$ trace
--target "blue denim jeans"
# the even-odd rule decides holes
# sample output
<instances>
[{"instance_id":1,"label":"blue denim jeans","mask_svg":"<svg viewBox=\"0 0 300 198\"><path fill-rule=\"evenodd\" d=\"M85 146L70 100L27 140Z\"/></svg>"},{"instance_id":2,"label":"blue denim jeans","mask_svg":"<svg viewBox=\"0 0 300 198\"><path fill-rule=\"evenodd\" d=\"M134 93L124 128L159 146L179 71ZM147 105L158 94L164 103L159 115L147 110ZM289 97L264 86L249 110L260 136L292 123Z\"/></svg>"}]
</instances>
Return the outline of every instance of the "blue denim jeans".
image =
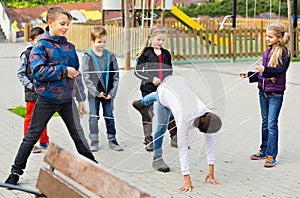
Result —
<instances>
[{"instance_id":1,"label":"blue denim jeans","mask_svg":"<svg viewBox=\"0 0 300 198\"><path fill-rule=\"evenodd\" d=\"M53 104L46 101L38 97L31 120L31 123L27 132L20 146L16 157L13 165L12 166L11 173L23 174L23 170L26 166L27 160L35 143L37 142L41 135L48 122L51 118L54 113L58 112L61 117L66 125L70 135L74 142L77 150L80 154L94 161L95 159L89 148L84 132L81 126L78 111L76 105L74 101L63 104Z\"/></svg>"},{"instance_id":2,"label":"blue denim jeans","mask_svg":"<svg viewBox=\"0 0 300 198\"><path fill-rule=\"evenodd\" d=\"M154 117L153 108L153 103L154 101L151 102L150 99L147 103L148 106L149 104L149 113L151 117ZM151 93L142 91L141 93L143 98L142 101L147 95L147 98L149 94L150 96L148 97L152 97L153 95L152 94L157 92L149 92Z\"/></svg>"},{"instance_id":3,"label":"blue denim jeans","mask_svg":"<svg viewBox=\"0 0 300 198\"><path fill-rule=\"evenodd\" d=\"M158 100L157 95L157 93L155 92L153 92L147 95L142 98L142 104L145 106L151 105L152 104L156 101Z\"/></svg>"},{"instance_id":4,"label":"blue denim jeans","mask_svg":"<svg viewBox=\"0 0 300 198\"><path fill-rule=\"evenodd\" d=\"M161 104L158 99L157 94L157 92L152 92L144 97L142 100L142 104L146 106L152 104L153 104L153 102L157 101L158 106L157 107L157 114L158 116L157 121L158 121L156 130L154 134L153 149L154 155L155 157L162 156L162 150L163 138L165 133L168 128L169 122L172 114L170 110L162 105Z\"/></svg>"},{"instance_id":5,"label":"blue denim jeans","mask_svg":"<svg viewBox=\"0 0 300 198\"><path fill-rule=\"evenodd\" d=\"M153 147L153 152L155 157L162 156L162 149L163 139L164 135L168 128L169 120L171 115L171 111L167 108L160 104L158 100L157 111L157 126L156 130L154 134Z\"/></svg>"},{"instance_id":6,"label":"blue denim jeans","mask_svg":"<svg viewBox=\"0 0 300 198\"><path fill-rule=\"evenodd\" d=\"M281 108L282 107L283 97L284 94L269 93L263 92L265 91L260 91L259 94L261 112L262 122L262 140L260 148L261 152L267 156L272 156L275 160L278 153L278 119Z\"/></svg>"},{"instance_id":7,"label":"blue denim jeans","mask_svg":"<svg viewBox=\"0 0 300 198\"><path fill-rule=\"evenodd\" d=\"M100 107L100 103L102 104L103 114L105 121L107 133L107 137L108 139L115 138L116 133L115 122L113 112L114 107L113 103L113 99L109 99L109 100L103 98L95 97L92 97L88 98L90 114L89 121L89 128L90 132L89 137L93 142L99 142L99 132L98 121L100 117L99 115Z\"/></svg>"}]
</instances>

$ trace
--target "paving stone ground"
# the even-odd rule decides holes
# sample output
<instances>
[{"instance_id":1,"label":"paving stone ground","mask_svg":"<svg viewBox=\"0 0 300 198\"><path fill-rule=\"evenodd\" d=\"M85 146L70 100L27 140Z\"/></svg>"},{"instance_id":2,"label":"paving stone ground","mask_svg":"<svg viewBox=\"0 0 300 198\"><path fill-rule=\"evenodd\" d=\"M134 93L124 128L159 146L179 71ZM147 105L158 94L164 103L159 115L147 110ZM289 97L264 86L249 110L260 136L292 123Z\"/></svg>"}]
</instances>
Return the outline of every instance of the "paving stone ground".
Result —
<instances>
[{"instance_id":1,"label":"paving stone ground","mask_svg":"<svg viewBox=\"0 0 300 198\"><path fill-rule=\"evenodd\" d=\"M203 148L203 136L195 130L191 131L189 158L192 180L194 188L192 192L186 193L181 193L177 190L183 183L176 149L169 147L169 138L166 133L163 146L165 161L171 166L171 173L160 173L151 168L152 154L144 150L141 123L141 119L138 114L131 106L131 102L140 97L139 88L139 80L134 76L132 71L121 71L120 83L117 96L115 100L115 116L118 141L124 148L124 152L116 152L109 149L107 144L105 127L103 118L99 121L101 150L94 153L101 166L115 173L126 180L134 183L159 197L167 198L172 197L180 198L193 197L300 197L300 154L300 131L299 127L300 109L300 79L298 75L300 71L300 63L292 63L288 72L287 85L284 102L279 121L279 128L280 132L278 164L273 168L263 168L263 161L251 161L248 156L257 151L260 143L260 116L258 98L258 92L255 84L250 84L244 79L238 77L239 72L255 68L255 61L229 63L231 62L217 63L211 60L204 63L175 65L175 73L182 75L187 78L198 95L211 109L221 115L223 122L223 128L215 137L216 142L215 147L216 153L215 176L223 183L217 186L203 182L207 170L206 157ZM0 116L0 181L4 182L9 173L12 164L23 135L23 118L11 113L9 109L25 104L23 89L16 76L17 67L20 52L24 49L24 43L0 43L0 107L1 111ZM51 141L68 150L76 152L74 146L62 121L59 117L53 117L48 125L49 136ZM31 155L25 172L20 181L21 186L34 189L40 167L47 166L43 161L44 153ZM0 197L34 197L29 194L0 188ZM84 116L82 123L88 137L88 117ZM119 59L120 67L123 67L123 60ZM83 53L78 53L80 58Z\"/></svg>"}]
</instances>

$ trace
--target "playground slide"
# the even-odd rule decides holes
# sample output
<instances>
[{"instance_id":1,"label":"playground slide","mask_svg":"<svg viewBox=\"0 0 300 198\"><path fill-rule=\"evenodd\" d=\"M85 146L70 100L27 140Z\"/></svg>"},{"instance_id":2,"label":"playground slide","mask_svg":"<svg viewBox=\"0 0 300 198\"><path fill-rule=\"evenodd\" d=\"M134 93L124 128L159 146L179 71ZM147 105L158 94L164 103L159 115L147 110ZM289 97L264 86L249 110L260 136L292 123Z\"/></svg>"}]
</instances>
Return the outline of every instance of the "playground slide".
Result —
<instances>
[{"instance_id":1,"label":"playground slide","mask_svg":"<svg viewBox=\"0 0 300 198\"><path fill-rule=\"evenodd\" d=\"M192 29L201 30L205 30L205 28L199 24L194 20L187 15L174 5L173 4L171 12L174 17L177 18L177 19L188 27Z\"/></svg>"},{"instance_id":2,"label":"playground slide","mask_svg":"<svg viewBox=\"0 0 300 198\"><path fill-rule=\"evenodd\" d=\"M198 23L183 12L177 7L174 4L172 7L171 13L175 18L188 27L192 29L199 30L205 30L205 28L199 24ZM218 44L217 38L215 35L213 41L214 44ZM209 36L208 39L210 42L211 44L211 36ZM223 43L223 40L221 37L221 47ZM228 45L228 41L225 41L226 45ZM205 40L204 34L203 37Z\"/></svg>"}]
</instances>

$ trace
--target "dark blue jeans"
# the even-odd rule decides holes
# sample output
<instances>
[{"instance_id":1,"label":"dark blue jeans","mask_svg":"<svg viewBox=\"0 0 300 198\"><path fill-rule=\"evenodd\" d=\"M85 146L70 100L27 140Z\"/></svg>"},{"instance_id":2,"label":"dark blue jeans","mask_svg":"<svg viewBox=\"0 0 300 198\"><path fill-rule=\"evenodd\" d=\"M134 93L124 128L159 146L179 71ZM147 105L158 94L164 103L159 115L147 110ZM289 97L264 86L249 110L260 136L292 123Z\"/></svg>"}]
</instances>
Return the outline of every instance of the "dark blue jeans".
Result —
<instances>
[{"instance_id":1,"label":"dark blue jeans","mask_svg":"<svg viewBox=\"0 0 300 198\"><path fill-rule=\"evenodd\" d=\"M80 154L94 161L96 161L93 155L90 150L82 128L80 122L79 115L74 101L63 104L54 104L47 102L39 97L37 100L31 120L31 123L27 132L20 146L16 157L13 165L12 166L11 173L23 174L23 170L26 166L27 160L30 154L34 144L38 141L45 127L52 116L57 111L61 117L66 125L70 135L74 142L77 150Z\"/></svg>"},{"instance_id":2,"label":"dark blue jeans","mask_svg":"<svg viewBox=\"0 0 300 198\"><path fill-rule=\"evenodd\" d=\"M90 132L89 136L92 142L99 142L98 135L99 137L99 132L98 121L100 117L99 114L100 107L100 103L102 104L103 112L103 118L104 116L106 126L107 134L108 139L115 138L116 134L115 122L113 112L114 107L113 103L113 99L109 99L109 100L103 98L95 97L88 97L90 114L89 121L89 128Z\"/></svg>"},{"instance_id":3,"label":"dark blue jeans","mask_svg":"<svg viewBox=\"0 0 300 198\"><path fill-rule=\"evenodd\" d=\"M260 103L262 122L262 142L260 148L261 152L267 156L272 156L275 160L278 153L278 119L281 108L282 107L283 97L284 94L269 93L263 92L265 91L260 91L259 93Z\"/></svg>"}]
</instances>

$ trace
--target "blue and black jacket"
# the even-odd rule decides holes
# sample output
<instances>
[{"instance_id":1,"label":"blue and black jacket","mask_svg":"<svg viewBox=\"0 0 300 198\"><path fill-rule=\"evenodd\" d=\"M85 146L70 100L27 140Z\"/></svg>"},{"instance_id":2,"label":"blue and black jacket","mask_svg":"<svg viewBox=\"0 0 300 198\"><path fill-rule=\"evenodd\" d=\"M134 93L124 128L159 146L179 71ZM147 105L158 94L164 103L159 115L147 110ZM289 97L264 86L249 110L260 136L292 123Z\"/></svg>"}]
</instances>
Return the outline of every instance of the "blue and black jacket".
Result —
<instances>
[{"instance_id":1,"label":"blue and black jacket","mask_svg":"<svg viewBox=\"0 0 300 198\"><path fill-rule=\"evenodd\" d=\"M84 88L81 75L78 75L76 78L72 79L67 76L68 72L67 67L74 67L78 72L79 68L79 62L78 57L76 53L75 46L67 41L66 37L62 36L50 36L49 32L49 28L47 26L45 33L41 35L40 39L36 45L34 45L30 55L30 64L32 69L34 80L34 85L36 93L45 100L51 103L56 104L61 104L73 101L72 100L74 95L78 101L82 101L86 99Z\"/></svg>"}]
</instances>

